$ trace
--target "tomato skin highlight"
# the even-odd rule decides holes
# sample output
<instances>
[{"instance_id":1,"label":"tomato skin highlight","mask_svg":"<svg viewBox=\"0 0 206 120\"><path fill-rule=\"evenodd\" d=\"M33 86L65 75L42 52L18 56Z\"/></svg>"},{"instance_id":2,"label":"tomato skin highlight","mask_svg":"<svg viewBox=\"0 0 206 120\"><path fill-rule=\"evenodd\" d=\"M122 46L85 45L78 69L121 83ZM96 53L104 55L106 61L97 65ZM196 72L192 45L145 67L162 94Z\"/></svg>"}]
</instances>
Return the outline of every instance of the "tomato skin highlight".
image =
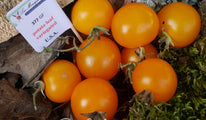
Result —
<instances>
[{"instance_id":1,"label":"tomato skin highlight","mask_svg":"<svg viewBox=\"0 0 206 120\"><path fill-rule=\"evenodd\" d=\"M136 93L138 93L146 89L152 93L155 101L160 102L166 102L170 100L174 95L176 91L177 87L177 77L175 72L171 65L165 61L159 58L151 58L143 61L139 64L138 64L134 70L132 76L133 84L133 89L134 89Z\"/></svg>"},{"instance_id":2,"label":"tomato skin highlight","mask_svg":"<svg viewBox=\"0 0 206 120\"><path fill-rule=\"evenodd\" d=\"M52 101L56 103L61 103L69 101L71 98L72 93L76 85L81 82L81 77L79 71L75 65L73 63L66 60L57 60L53 62L52 62L49 66L44 72L42 76L42 78L45 84L45 93L48 98Z\"/></svg>"},{"instance_id":3,"label":"tomato skin highlight","mask_svg":"<svg viewBox=\"0 0 206 120\"><path fill-rule=\"evenodd\" d=\"M186 3L182 2L176 2L171 4L170 4L162 8L158 14L158 15L160 22L160 29L165 28L164 31L168 33L170 37L171 37L174 44L174 47L180 48L185 47L191 44L197 37L200 31L201 25L201 19L199 14L193 7Z\"/></svg>"},{"instance_id":4,"label":"tomato skin highlight","mask_svg":"<svg viewBox=\"0 0 206 120\"><path fill-rule=\"evenodd\" d=\"M131 48L136 48L148 44L155 39L158 34L159 30L159 20L156 13L155 13L153 9L146 5L142 3L130 3L120 8L115 14L112 21L111 31L114 38L117 42L119 44L124 47Z\"/></svg>"},{"instance_id":5,"label":"tomato skin highlight","mask_svg":"<svg viewBox=\"0 0 206 120\"><path fill-rule=\"evenodd\" d=\"M104 79L109 80L115 76L119 70L119 65L121 61L121 57L119 48L117 46L113 41L106 37L103 36L102 35L100 40L95 39L90 45L81 51L79 52L77 52L76 57L77 65L79 69L83 76L87 77L85 78L94 77L99 77ZM86 40L79 46L80 48L86 45L89 41L90 40Z\"/></svg>"},{"instance_id":6,"label":"tomato skin highlight","mask_svg":"<svg viewBox=\"0 0 206 120\"><path fill-rule=\"evenodd\" d=\"M139 58L135 52L136 48L123 48L121 52L121 62L122 64L126 64L132 62L137 63L139 60ZM157 57L158 52L155 47L151 44L148 44L144 46L143 47L145 51L145 57L146 59L150 58L154 58Z\"/></svg>"},{"instance_id":7,"label":"tomato skin highlight","mask_svg":"<svg viewBox=\"0 0 206 120\"><path fill-rule=\"evenodd\" d=\"M71 98L71 107L73 112L75 116L78 120L87 120L88 118L81 115L78 113L91 113L95 111L99 111L106 112L106 119L110 120L114 115L116 112L118 105L118 97L116 92L112 85L107 81L103 79L99 78L89 78L84 80L75 87L77 88L75 88Z\"/></svg>"},{"instance_id":8,"label":"tomato skin highlight","mask_svg":"<svg viewBox=\"0 0 206 120\"><path fill-rule=\"evenodd\" d=\"M105 28L110 29L111 25L112 18L114 14L114 11L111 4L110 4L108 0L78 0L75 4L72 9L71 16L71 20L75 28L80 32L84 34L89 35L92 28L93 28L96 26L104 27Z\"/></svg>"}]
</instances>

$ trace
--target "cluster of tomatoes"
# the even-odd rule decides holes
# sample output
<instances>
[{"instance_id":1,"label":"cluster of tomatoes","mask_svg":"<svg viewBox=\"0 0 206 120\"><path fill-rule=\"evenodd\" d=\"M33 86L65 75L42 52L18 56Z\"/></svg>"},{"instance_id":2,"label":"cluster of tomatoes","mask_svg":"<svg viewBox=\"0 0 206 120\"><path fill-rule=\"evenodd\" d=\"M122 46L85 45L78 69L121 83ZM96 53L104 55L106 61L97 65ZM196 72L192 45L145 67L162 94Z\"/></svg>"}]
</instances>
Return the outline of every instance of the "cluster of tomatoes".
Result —
<instances>
[{"instance_id":1,"label":"cluster of tomatoes","mask_svg":"<svg viewBox=\"0 0 206 120\"><path fill-rule=\"evenodd\" d=\"M191 6L185 3L179 2L170 4L164 7L157 13L150 7L142 3L132 3L122 6L115 14L112 7L108 0L78 0L73 7L71 15L71 19L74 26L78 31L84 34L89 35L92 28L99 26L110 29L113 37L116 42L102 35L99 40L95 39L91 44L76 54L76 62L77 66L71 62L64 60L57 60L50 64L43 74L42 77L45 84L45 92L47 97L54 102L61 103L71 101L71 107L75 117L79 120L88 119L79 113L91 113L95 111L99 111L106 112L106 119L111 119L114 115L118 106L118 96L113 86L108 82L119 72L121 64L135 63L135 67L132 73L132 85L135 92L138 93L144 90L150 91L153 95L155 101L162 102L166 102L170 100L175 93L177 86L177 77L173 68L164 60L157 57L158 52L154 46L150 44L157 36L172 40L173 47L184 47L192 43L198 35L200 31L201 21L198 12ZM135 52L139 47L143 47L145 52L145 59L139 63L139 58ZM88 39L83 41L79 48L83 47L91 41ZM124 48L120 51L118 45L122 46ZM87 79L81 80L81 74ZM164 34L157 34L162 30Z\"/></svg>"}]
</instances>

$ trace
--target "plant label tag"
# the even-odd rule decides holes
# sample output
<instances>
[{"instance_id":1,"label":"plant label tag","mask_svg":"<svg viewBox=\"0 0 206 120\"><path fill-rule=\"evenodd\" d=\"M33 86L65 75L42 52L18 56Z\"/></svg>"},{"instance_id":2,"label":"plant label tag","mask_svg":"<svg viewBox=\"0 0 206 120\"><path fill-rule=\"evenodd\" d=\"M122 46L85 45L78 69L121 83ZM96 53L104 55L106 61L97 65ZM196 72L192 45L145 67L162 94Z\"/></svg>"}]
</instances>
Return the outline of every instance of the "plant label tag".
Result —
<instances>
[{"instance_id":1,"label":"plant label tag","mask_svg":"<svg viewBox=\"0 0 206 120\"><path fill-rule=\"evenodd\" d=\"M44 48L44 47L48 47L54 40L67 30L74 26L72 24L71 22L65 14L61 7L60 7L56 1L57 0L24 0L7 13L7 18L16 28L28 42L34 49L34 50L38 52L42 52Z\"/></svg>"}]
</instances>

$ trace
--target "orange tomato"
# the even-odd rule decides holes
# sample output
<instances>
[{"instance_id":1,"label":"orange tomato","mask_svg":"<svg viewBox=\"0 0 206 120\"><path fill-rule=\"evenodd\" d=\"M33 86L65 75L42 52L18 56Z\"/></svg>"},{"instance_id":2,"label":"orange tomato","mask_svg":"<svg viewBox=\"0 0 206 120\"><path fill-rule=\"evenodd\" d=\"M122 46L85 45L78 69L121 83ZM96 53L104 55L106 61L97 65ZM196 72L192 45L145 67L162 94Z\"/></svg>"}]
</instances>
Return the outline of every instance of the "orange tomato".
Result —
<instances>
[{"instance_id":1,"label":"orange tomato","mask_svg":"<svg viewBox=\"0 0 206 120\"><path fill-rule=\"evenodd\" d=\"M179 48L187 46L193 42L197 37L200 31L201 25L201 21L200 16L196 10L193 7L186 3L182 2L177 2L170 4L161 9L158 15L160 22L160 29L165 28L164 31L167 32L172 39L173 44L174 42L174 47L178 47Z\"/></svg>"},{"instance_id":2,"label":"orange tomato","mask_svg":"<svg viewBox=\"0 0 206 120\"><path fill-rule=\"evenodd\" d=\"M111 31L114 38L117 42L119 44L124 47L131 48L136 48L148 44L155 39L158 34L159 30L159 20L156 13L153 10L153 9L146 5L142 3L130 3L120 8L115 14L112 21Z\"/></svg>"},{"instance_id":3,"label":"orange tomato","mask_svg":"<svg viewBox=\"0 0 206 120\"><path fill-rule=\"evenodd\" d=\"M90 45L81 51L79 52L77 52L76 59L77 65L80 71L86 78L93 77L99 77L104 79L109 80L115 76L119 70L119 65L121 61L121 57L119 48L117 46L113 41L108 38L101 36L101 39L99 40L95 39ZM79 47L81 48L87 44L90 40L85 40Z\"/></svg>"},{"instance_id":4,"label":"orange tomato","mask_svg":"<svg viewBox=\"0 0 206 120\"><path fill-rule=\"evenodd\" d=\"M139 60L139 58L135 52L136 48L123 48L121 52L121 62L122 64L126 64L132 62L137 63ZM157 57L158 52L155 47L151 44L148 44L144 46L143 47L145 51L145 55L144 53L146 59L149 58L153 58Z\"/></svg>"},{"instance_id":5,"label":"orange tomato","mask_svg":"<svg viewBox=\"0 0 206 120\"><path fill-rule=\"evenodd\" d=\"M80 32L84 34L89 35L92 28L93 28L96 26L104 27L105 28L110 29L111 25L112 18L114 14L113 8L112 7L108 0L78 0L75 4L72 9L71 16L71 20L75 28Z\"/></svg>"},{"instance_id":6,"label":"orange tomato","mask_svg":"<svg viewBox=\"0 0 206 120\"><path fill-rule=\"evenodd\" d=\"M88 118L81 115L79 114L82 113L91 113L95 111L99 111L106 112L106 119L110 120L114 115L116 112L118 105L118 97L116 92L112 85L107 81L103 79L99 78L88 78L77 85L76 88L75 88L71 98L71 107L73 112L75 116L78 120L87 120Z\"/></svg>"},{"instance_id":7,"label":"orange tomato","mask_svg":"<svg viewBox=\"0 0 206 120\"><path fill-rule=\"evenodd\" d=\"M134 89L136 93L138 93L144 90L148 90L149 91L153 94L154 100L158 102L166 102L170 100L172 98L176 91L177 87L177 77L175 72L171 65L165 61L159 58L151 58L143 61L139 64L138 64L134 70L132 76L133 84L133 89Z\"/></svg>"},{"instance_id":8,"label":"orange tomato","mask_svg":"<svg viewBox=\"0 0 206 120\"><path fill-rule=\"evenodd\" d=\"M48 98L52 101L57 103L61 103L69 101L71 98L71 97L73 90L77 84L81 81L81 77L79 72L76 66L72 63L68 61L64 60L57 60L55 61L49 65L49 66L44 72L42 76L42 78L45 84L45 93Z\"/></svg>"}]
</instances>

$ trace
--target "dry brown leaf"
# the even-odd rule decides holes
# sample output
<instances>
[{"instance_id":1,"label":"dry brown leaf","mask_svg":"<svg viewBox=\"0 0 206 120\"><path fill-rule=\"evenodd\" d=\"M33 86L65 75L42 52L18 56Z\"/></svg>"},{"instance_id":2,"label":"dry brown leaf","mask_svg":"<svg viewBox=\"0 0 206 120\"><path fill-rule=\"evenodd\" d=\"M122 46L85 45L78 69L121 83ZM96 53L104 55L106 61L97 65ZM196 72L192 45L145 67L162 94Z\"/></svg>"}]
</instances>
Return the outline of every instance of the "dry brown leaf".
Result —
<instances>
[{"instance_id":1,"label":"dry brown leaf","mask_svg":"<svg viewBox=\"0 0 206 120\"><path fill-rule=\"evenodd\" d=\"M39 79L37 77L41 72L45 67L47 65L54 59L58 56L57 52L48 53L44 52L40 53L35 52L31 47L20 34L12 39L4 43L0 44L0 73L10 72L19 74L23 77L22 78L24 86L28 84L31 81L36 78ZM60 47L62 44L61 40L56 40L50 47L56 48L56 49Z\"/></svg>"},{"instance_id":2,"label":"dry brown leaf","mask_svg":"<svg viewBox=\"0 0 206 120\"><path fill-rule=\"evenodd\" d=\"M0 119L3 120L9 120L13 118L25 119L28 118L33 118L41 120L45 120L50 115L51 111L51 107L52 107L50 102L43 98L41 100L40 97L37 101L37 105L38 109L36 112L34 109L32 99L32 95L25 91L26 90L18 89L14 88L9 82L9 81L5 79L1 79L0 82L0 106L4 109L0 109Z\"/></svg>"}]
</instances>

